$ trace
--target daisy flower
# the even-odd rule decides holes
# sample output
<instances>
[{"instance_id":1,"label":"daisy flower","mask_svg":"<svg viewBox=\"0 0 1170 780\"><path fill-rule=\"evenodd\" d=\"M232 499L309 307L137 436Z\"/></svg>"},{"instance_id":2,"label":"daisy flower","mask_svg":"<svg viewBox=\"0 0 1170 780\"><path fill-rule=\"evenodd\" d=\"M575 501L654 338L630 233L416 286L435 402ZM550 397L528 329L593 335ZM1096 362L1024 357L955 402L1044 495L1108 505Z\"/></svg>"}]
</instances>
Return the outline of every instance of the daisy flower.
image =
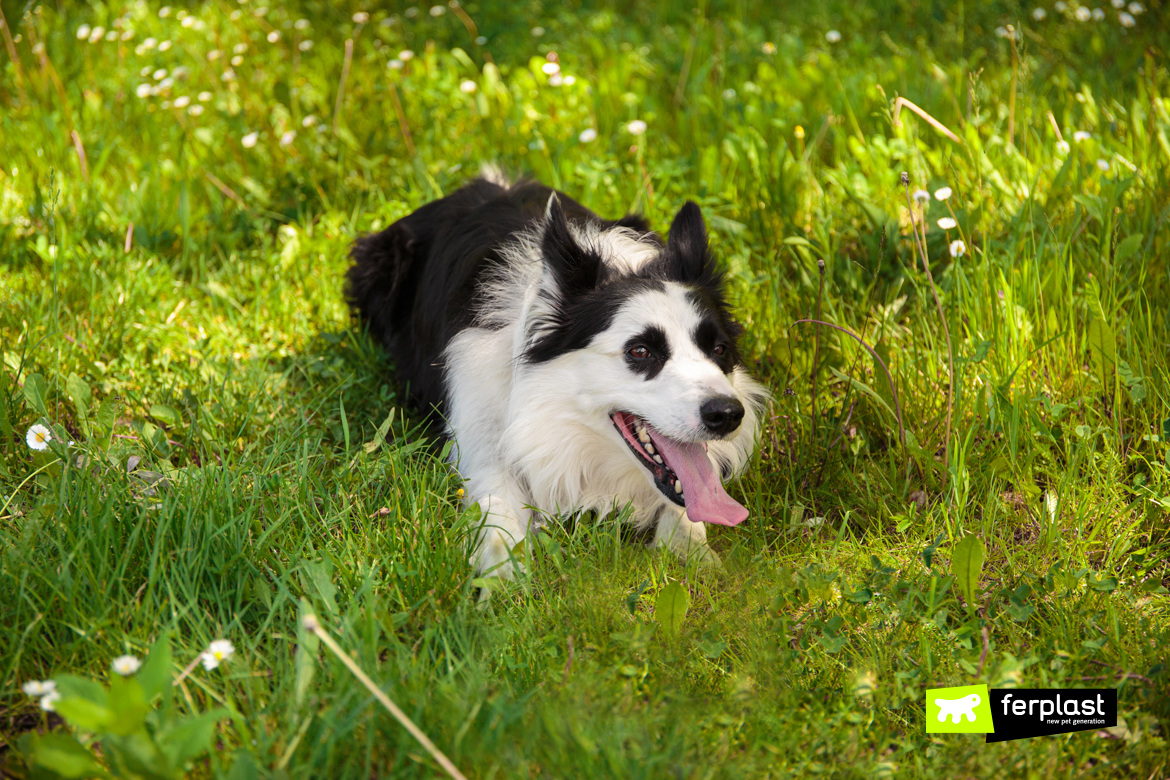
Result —
<instances>
[{"instance_id":1,"label":"daisy flower","mask_svg":"<svg viewBox=\"0 0 1170 780\"><path fill-rule=\"evenodd\" d=\"M952 257L957 258L966 253L966 243L961 240L955 240L949 244L949 250Z\"/></svg>"},{"instance_id":2,"label":"daisy flower","mask_svg":"<svg viewBox=\"0 0 1170 780\"><path fill-rule=\"evenodd\" d=\"M647 128L647 124L641 120L632 120L627 126L627 131L636 136L643 134Z\"/></svg>"},{"instance_id":3,"label":"daisy flower","mask_svg":"<svg viewBox=\"0 0 1170 780\"><path fill-rule=\"evenodd\" d=\"M45 426L41 424L36 424L31 426L26 435L26 441L29 447L36 451L44 451L48 449L48 442L52 441L52 436L50 430Z\"/></svg>"},{"instance_id":4,"label":"daisy flower","mask_svg":"<svg viewBox=\"0 0 1170 780\"><path fill-rule=\"evenodd\" d=\"M545 62L542 66L542 71L547 75L551 75L560 72L560 65L556 62Z\"/></svg>"},{"instance_id":5,"label":"daisy flower","mask_svg":"<svg viewBox=\"0 0 1170 780\"><path fill-rule=\"evenodd\" d=\"M188 113L193 116L197 116L201 115L204 111L204 106L196 104L192 106L188 109Z\"/></svg>"},{"instance_id":6,"label":"daisy flower","mask_svg":"<svg viewBox=\"0 0 1170 780\"><path fill-rule=\"evenodd\" d=\"M1118 15L1119 23L1126 28L1132 28L1136 23L1135 17L1128 13L1123 11Z\"/></svg>"},{"instance_id":7,"label":"daisy flower","mask_svg":"<svg viewBox=\"0 0 1170 780\"><path fill-rule=\"evenodd\" d=\"M311 114L304 117L301 123L303 128L308 128L312 126L317 123L318 119L313 115Z\"/></svg>"},{"instance_id":8,"label":"daisy flower","mask_svg":"<svg viewBox=\"0 0 1170 780\"><path fill-rule=\"evenodd\" d=\"M414 58L415 54L412 50L406 49L400 51L398 55L398 59L405 63L409 61Z\"/></svg>"},{"instance_id":9,"label":"daisy flower","mask_svg":"<svg viewBox=\"0 0 1170 780\"><path fill-rule=\"evenodd\" d=\"M84 24L78 28L76 32L76 36L78 40L85 40L89 37L91 30L90 25Z\"/></svg>"},{"instance_id":10,"label":"daisy flower","mask_svg":"<svg viewBox=\"0 0 1170 780\"><path fill-rule=\"evenodd\" d=\"M1079 21L1083 22L1088 21L1091 17L1091 12L1088 8L1081 6L1074 11L1075 18Z\"/></svg>"},{"instance_id":11,"label":"daisy flower","mask_svg":"<svg viewBox=\"0 0 1170 780\"><path fill-rule=\"evenodd\" d=\"M292 144L296 136L296 132L293 130L289 130L282 134L282 135L279 141L281 147L286 147Z\"/></svg>"},{"instance_id":12,"label":"daisy flower","mask_svg":"<svg viewBox=\"0 0 1170 780\"><path fill-rule=\"evenodd\" d=\"M1033 19L1037 21L1041 21L1045 19L1047 15L1047 11L1042 7L1038 7L1033 10L1032 15Z\"/></svg>"},{"instance_id":13,"label":"daisy flower","mask_svg":"<svg viewBox=\"0 0 1170 780\"><path fill-rule=\"evenodd\" d=\"M1105 17L1105 13L1103 9L1099 8L1094 8L1091 13L1092 19L1095 21L1102 21Z\"/></svg>"},{"instance_id":14,"label":"daisy flower","mask_svg":"<svg viewBox=\"0 0 1170 780\"><path fill-rule=\"evenodd\" d=\"M539 26L531 28L530 32L533 37L542 37L545 33L545 28Z\"/></svg>"},{"instance_id":15,"label":"daisy flower","mask_svg":"<svg viewBox=\"0 0 1170 780\"><path fill-rule=\"evenodd\" d=\"M301 51L307 51L311 49L314 45L312 40L306 39L299 44L298 47Z\"/></svg>"},{"instance_id":16,"label":"daisy flower","mask_svg":"<svg viewBox=\"0 0 1170 780\"><path fill-rule=\"evenodd\" d=\"M1111 0L1111 5L1116 9L1120 9L1124 8L1126 4L1125 0Z\"/></svg>"},{"instance_id":17,"label":"daisy flower","mask_svg":"<svg viewBox=\"0 0 1170 780\"><path fill-rule=\"evenodd\" d=\"M190 103L190 98L186 96L181 96L176 98L173 104L176 108L183 108L187 107Z\"/></svg>"},{"instance_id":18,"label":"daisy flower","mask_svg":"<svg viewBox=\"0 0 1170 780\"><path fill-rule=\"evenodd\" d=\"M369 18L369 13L362 11L360 11L353 14L352 19L353 23L362 24L368 22Z\"/></svg>"},{"instance_id":19,"label":"daisy flower","mask_svg":"<svg viewBox=\"0 0 1170 780\"><path fill-rule=\"evenodd\" d=\"M930 192L920 189L913 192L913 199L921 204L927 204L930 200Z\"/></svg>"},{"instance_id":20,"label":"daisy flower","mask_svg":"<svg viewBox=\"0 0 1170 780\"><path fill-rule=\"evenodd\" d=\"M279 31L273 30L267 34L267 39L269 43L275 43L279 41L281 36Z\"/></svg>"},{"instance_id":21,"label":"daisy flower","mask_svg":"<svg viewBox=\"0 0 1170 780\"><path fill-rule=\"evenodd\" d=\"M209 671L213 670L219 666L221 662L227 661L235 652L235 648L229 640L216 640L211 642L207 650L201 654L201 660L205 669Z\"/></svg>"},{"instance_id":22,"label":"daisy flower","mask_svg":"<svg viewBox=\"0 0 1170 780\"><path fill-rule=\"evenodd\" d=\"M1073 136L1075 141L1080 142L1088 140L1091 138L1091 134L1086 131L1076 131Z\"/></svg>"},{"instance_id":23,"label":"daisy flower","mask_svg":"<svg viewBox=\"0 0 1170 780\"><path fill-rule=\"evenodd\" d=\"M54 702L62 698L60 693L56 690L52 690L40 698L39 706L43 710L49 712L55 711L55 707Z\"/></svg>"},{"instance_id":24,"label":"daisy flower","mask_svg":"<svg viewBox=\"0 0 1170 780\"><path fill-rule=\"evenodd\" d=\"M473 94L477 89L477 84L473 80L467 79L460 83L459 87L462 92L466 94Z\"/></svg>"},{"instance_id":25,"label":"daisy flower","mask_svg":"<svg viewBox=\"0 0 1170 780\"><path fill-rule=\"evenodd\" d=\"M1097 167L1102 171L1108 171L1110 168L1110 164L1107 160L1103 159L1098 159L1096 162Z\"/></svg>"},{"instance_id":26,"label":"daisy flower","mask_svg":"<svg viewBox=\"0 0 1170 780\"><path fill-rule=\"evenodd\" d=\"M213 94L208 91L204 91L199 93L197 97L200 102L206 102L212 100Z\"/></svg>"},{"instance_id":27,"label":"daisy flower","mask_svg":"<svg viewBox=\"0 0 1170 780\"><path fill-rule=\"evenodd\" d=\"M952 189L949 187L942 187L935 191L934 196L938 201L946 201L952 194Z\"/></svg>"},{"instance_id":28,"label":"daisy flower","mask_svg":"<svg viewBox=\"0 0 1170 780\"><path fill-rule=\"evenodd\" d=\"M763 54L771 55L776 53L776 47L774 43L770 42L765 42L761 47Z\"/></svg>"},{"instance_id":29,"label":"daisy flower","mask_svg":"<svg viewBox=\"0 0 1170 780\"><path fill-rule=\"evenodd\" d=\"M834 44L840 41L842 37L840 32L834 29L828 30L825 35L825 38L829 43Z\"/></svg>"},{"instance_id":30,"label":"daisy flower","mask_svg":"<svg viewBox=\"0 0 1170 780\"><path fill-rule=\"evenodd\" d=\"M25 683L22 687L22 691L27 695L34 698L44 696L56 690L56 682L52 680L38 681L34 680Z\"/></svg>"},{"instance_id":31,"label":"daisy flower","mask_svg":"<svg viewBox=\"0 0 1170 780\"><path fill-rule=\"evenodd\" d=\"M439 5L434 5L429 10L429 14L433 17L438 17L443 15L446 10L443 6Z\"/></svg>"},{"instance_id":32,"label":"daisy flower","mask_svg":"<svg viewBox=\"0 0 1170 780\"><path fill-rule=\"evenodd\" d=\"M950 217L944 217L937 220L937 225L944 230L949 230L957 227L957 221Z\"/></svg>"},{"instance_id":33,"label":"daisy flower","mask_svg":"<svg viewBox=\"0 0 1170 780\"><path fill-rule=\"evenodd\" d=\"M300 30L304 30L310 28L310 23L308 19L303 18L296 21L294 25L295 29Z\"/></svg>"},{"instance_id":34,"label":"daisy flower","mask_svg":"<svg viewBox=\"0 0 1170 780\"><path fill-rule=\"evenodd\" d=\"M1130 2L1127 7L1130 13L1136 16L1142 14L1146 10L1143 4L1139 2Z\"/></svg>"},{"instance_id":35,"label":"daisy flower","mask_svg":"<svg viewBox=\"0 0 1170 780\"><path fill-rule=\"evenodd\" d=\"M253 132L244 136L241 140L242 145L246 148L253 148L256 144L259 136L258 132Z\"/></svg>"},{"instance_id":36,"label":"daisy flower","mask_svg":"<svg viewBox=\"0 0 1170 780\"><path fill-rule=\"evenodd\" d=\"M136 95L140 98L145 98L149 96L151 92L151 85L147 83L142 83L138 85L135 91Z\"/></svg>"},{"instance_id":37,"label":"daisy flower","mask_svg":"<svg viewBox=\"0 0 1170 780\"><path fill-rule=\"evenodd\" d=\"M578 140L582 143L589 143L595 140L598 136L597 131L593 128L587 128L579 133Z\"/></svg>"},{"instance_id":38,"label":"daisy flower","mask_svg":"<svg viewBox=\"0 0 1170 780\"><path fill-rule=\"evenodd\" d=\"M132 655L123 655L114 659L112 663L112 670L123 677L131 675L137 672L142 664L141 660Z\"/></svg>"}]
</instances>

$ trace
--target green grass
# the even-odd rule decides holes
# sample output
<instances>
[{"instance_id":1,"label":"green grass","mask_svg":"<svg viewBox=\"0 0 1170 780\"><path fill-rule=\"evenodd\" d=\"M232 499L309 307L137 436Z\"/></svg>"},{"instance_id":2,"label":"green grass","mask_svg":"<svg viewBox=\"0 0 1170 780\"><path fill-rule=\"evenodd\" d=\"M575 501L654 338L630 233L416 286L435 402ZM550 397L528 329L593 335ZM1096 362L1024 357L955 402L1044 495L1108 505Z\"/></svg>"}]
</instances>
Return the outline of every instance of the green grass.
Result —
<instances>
[{"instance_id":1,"label":"green grass","mask_svg":"<svg viewBox=\"0 0 1170 780\"><path fill-rule=\"evenodd\" d=\"M490 4L353 21L355 11L315 2L269 9L219 0L162 15L157 4L24 7L3 2L20 68L0 54L0 731L7 745L43 720L20 684L68 672L104 678L115 655L144 652L163 631L173 632L177 668L222 636L239 648L229 665L185 680L179 707L235 709L192 777L227 777L242 750L266 777L436 777L436 766L332 657L299 689L295 654L301 601L469 777L1160 777L1168 771L1170 431L1167 336L1170 97L1165 6L1138 13L1127 30L1109 4L1101 22L1009 3L841 3L774 10L742 3ZM531 572L476 611L458 479L416 429L385 356L351 325L340 289L349 242L457 186L487 161L534 174L607 216L640 209L661 229L686 198L703 205L717 253L727 265L750 365L775 393L755 463L733 491L753 512L744 526L711 533L726 569L702 572L624 539L612 521L551 526L526 549ZM981 736L924 734L925 688L978 682L1026 687L1118 687L1123 728L984 746ZM953 346L955 398L950 399L945 333L913 241L901 171L914 189L953 188L950 200L930 201L925 242ZM817 313L872 343L892 372L907 433L903 450L884 378L855 340L794 322ZM953 543L975 533L988 553L973 601L960 597L950 561ZM655 598L668 581L686 584L692 605L676 637L655 620ZM26 447L25 432L39 421L77 442L67 461ZM892 124L895 97L907 97L956 134L956 144L905 108ZM134 32L126 42L78 40L80 25ZM565 81L553 87L541 67L555 52ZM363 448L393 410L385 446ZM399 71L386 66L405 48L416 53ZM945 469L948 399L954 419Z\"/></svg>"}]
</instances>

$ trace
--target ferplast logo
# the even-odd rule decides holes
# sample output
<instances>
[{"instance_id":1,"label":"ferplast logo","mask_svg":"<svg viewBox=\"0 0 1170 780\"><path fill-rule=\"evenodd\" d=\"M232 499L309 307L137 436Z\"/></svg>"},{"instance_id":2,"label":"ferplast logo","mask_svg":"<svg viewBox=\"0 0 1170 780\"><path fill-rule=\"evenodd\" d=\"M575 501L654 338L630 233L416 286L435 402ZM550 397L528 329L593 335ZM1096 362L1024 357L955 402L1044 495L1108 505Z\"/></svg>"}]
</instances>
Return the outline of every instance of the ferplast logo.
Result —
<instances>
[{"instance_id":1,"label":"ferplast logo","mask_svg":"<svg viewBox=\"0 0 1170 780\"><path fill-rule=\"evenodd\" d=\"M969 733L990 734L995 732L988 689L985 684L934 689L927 690L926 733Z\"/></svg>"}]
</instances>

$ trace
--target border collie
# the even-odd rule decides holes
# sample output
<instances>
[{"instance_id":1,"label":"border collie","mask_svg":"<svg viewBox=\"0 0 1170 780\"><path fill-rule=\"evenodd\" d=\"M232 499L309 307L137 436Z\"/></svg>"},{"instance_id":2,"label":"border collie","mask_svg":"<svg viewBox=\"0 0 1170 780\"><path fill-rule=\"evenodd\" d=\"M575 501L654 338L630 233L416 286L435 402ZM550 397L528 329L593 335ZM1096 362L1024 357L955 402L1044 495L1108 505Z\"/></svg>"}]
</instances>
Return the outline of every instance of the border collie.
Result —
<instances>
[{"instance_id":1,"label":"border collie","mask_svg":"<svg viewBox=\"0 0 1170 780\"><path fill-rule=\"evenodd\" d=\"M636 214L613 221L603 219L562 193L531 180L510 181L490 167L460 189L405 216L380 233L361 238L353 245L347 292L350 304L394 359L413 400L444 418L454 465L466 482L465 502L479 504L483 519L472 560L477 573L510 578L515 564L511 552L543 514L609 512L630 506L633 525L682 556L719 563L706 541L706 524L738 525L749 511L730 497L721 484L744 468L754 448L767 391L744 370L735 343L740 330L725 302L722 275L709 253L706 231L699 207L688 201L674 219L665 242Z\"/></svg>"}]
</instances>

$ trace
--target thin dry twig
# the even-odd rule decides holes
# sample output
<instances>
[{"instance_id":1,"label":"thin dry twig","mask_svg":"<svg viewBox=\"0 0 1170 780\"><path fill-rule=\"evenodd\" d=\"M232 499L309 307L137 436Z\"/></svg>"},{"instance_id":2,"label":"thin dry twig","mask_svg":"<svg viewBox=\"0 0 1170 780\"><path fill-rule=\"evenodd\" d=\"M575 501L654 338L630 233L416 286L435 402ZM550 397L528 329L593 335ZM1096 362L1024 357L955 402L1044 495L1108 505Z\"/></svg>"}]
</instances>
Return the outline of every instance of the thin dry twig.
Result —
<instances>
[{"instance_id":1,"label":"thin dry twig","mask_svg":"<svg viewBox=\"0 0 1170 780\"><path fill-rule=\"evenodd\" d=\"M907 107L949 138L956 143L963 145L963 141L955 134L940 122L912 102L902 97L898 97L895 102L895 106L893 114L893 122L896 128L901 126L899 118L900 111L903 106Z\"/></svg>"},{"instance_id":2,"label":"thin dry twig","mask_svg":"<svg viewBox=\"0 0 1170 780\"><path fill-rule=\"evenodd\" d=\"M133 239L134 223L131 221L128 225L124 245L124 252L128 253L132 250Z\"/></svg>"},{"instance_id":3,"label":"thin dry twig","mask_svg":"<svg viewBox=\"0 0 1170 780\"><path fill-rule=\"evenodd\" d=\"M317 636L320 640L349 670L362 684L391 714L432 756L449 775L457 780L467 780L457 767L434 744L419 728L365 673L349 655L345 653L319 623L315 616L307 614L303 620L303 627Z\"/></svg>"},{"instance_id":4,"label":"thin dry twig","mask_svg":"<svg viewBox=\"0 0 1170 780\"><path fill-rule=\"evenodd\" d=\"M79 158L81 170L84 178L88 183L89 175L86 154L81 138L77 130L72 130L70 134L72 140Z\"/></svg>"},{"instance_id":5,"label":"thin dry twig","mask_svg":"<svg viewBox=\"0 0 1170 780\"><path fill-rule=\"evenodd\" d=\"M352 60L354 44L353 38L348 38L345 43L345 52L342 71L340 77L333 122L333 134L337 135L339 131L339 126L347 78Z\"/></svg>"},{"instance_id":6,"label":"thin dry twig","mask_svg":"<svg viewBox=\"0 0 1170 780\"><path fill-rule=\"evenodd\" d=\"M404 141L411 156L415 156L415 148L407 120L395 85L392 80L389 85L391 96Z\"/></svg>"}]
</instances>

